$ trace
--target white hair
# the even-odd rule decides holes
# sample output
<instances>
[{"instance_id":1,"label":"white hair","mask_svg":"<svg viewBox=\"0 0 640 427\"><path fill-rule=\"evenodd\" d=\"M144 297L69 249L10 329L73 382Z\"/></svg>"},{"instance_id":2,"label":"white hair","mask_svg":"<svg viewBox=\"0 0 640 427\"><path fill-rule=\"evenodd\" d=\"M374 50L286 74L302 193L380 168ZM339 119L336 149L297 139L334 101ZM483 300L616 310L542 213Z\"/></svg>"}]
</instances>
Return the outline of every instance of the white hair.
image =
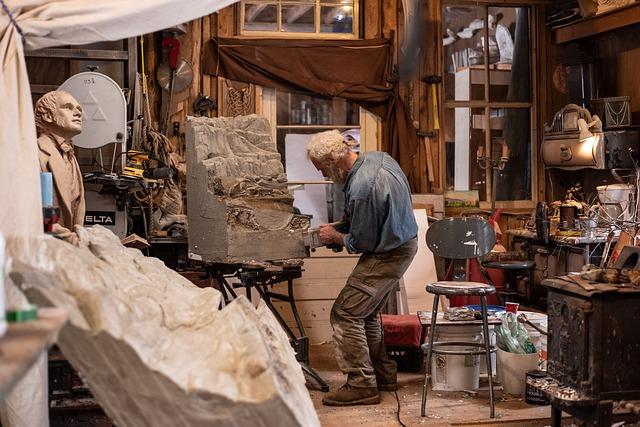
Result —
<instances>
[{"instance_id":1,"label":"white hair","mask_svg":"<svg viewBox=\"0 0 640 427\"><path fill-rule=\"evenodd\" d=\"M337 130L331 130L318 133L312 136L310 141L307 146L307 153L310 158L321 162L329 164L342 158L348 153L350 149L349 145L345 143L343 135Z\"/></svg>"}]
</instances>

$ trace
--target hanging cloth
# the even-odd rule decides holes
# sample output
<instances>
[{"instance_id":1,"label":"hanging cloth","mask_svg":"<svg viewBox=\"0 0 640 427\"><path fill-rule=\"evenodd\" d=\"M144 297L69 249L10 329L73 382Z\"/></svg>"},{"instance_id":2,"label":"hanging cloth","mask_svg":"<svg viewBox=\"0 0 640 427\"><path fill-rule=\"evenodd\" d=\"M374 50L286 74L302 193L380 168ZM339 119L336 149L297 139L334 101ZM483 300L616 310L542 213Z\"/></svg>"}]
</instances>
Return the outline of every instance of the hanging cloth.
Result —
<instances>
[{"instance_id":1,"label":"hanging cloth","mask_svg":"<svg viewBox=\"0 0 640 427\"><path fill-rule=\"evenodd\" d=\"M234 39L216 38L208 42L204 54L203 73L287 91L304 92L330 97L341 97L366 109L380 117L383 123L382 148L396 159L407 176L413 190L417 189L419 180L414 165L418 144L418 139L405 105L399 95L397 86L388 82L392 53L392 43L389 39L352 40Z\"/></svg>"}]
</instances>

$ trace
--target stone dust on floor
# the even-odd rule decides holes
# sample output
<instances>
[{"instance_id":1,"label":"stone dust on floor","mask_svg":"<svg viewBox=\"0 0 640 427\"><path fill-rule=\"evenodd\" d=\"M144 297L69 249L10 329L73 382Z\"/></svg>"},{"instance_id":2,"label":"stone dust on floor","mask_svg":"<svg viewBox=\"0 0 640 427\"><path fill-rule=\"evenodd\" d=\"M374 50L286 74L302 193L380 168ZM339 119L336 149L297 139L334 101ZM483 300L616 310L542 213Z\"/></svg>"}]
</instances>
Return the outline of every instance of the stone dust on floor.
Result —
<instances>
[{"instance_id":1,"label":"stone dust on floor","mask_svg":"<svg viewBox=\"0 0 640 427\"><path fill-rule=\"evenodd\" d=\"M504 396L496 389L495 420L489 417L488 391L480 391L476 396L463 392L428 392L427 417L420 417L421 395L424 373L398 373L398 395L400 403L400 419L407 426L492 426L490 425L533 427L550 425L550 407L529 405L521 398ZM334 407L324 406L321 401L324 393L310 385L311 397L323 427L384 426L401 426L397 420L397 400L394 392L381 392L381 403L377 405L370 405L347 407ZM345 378L339 370L335 361L333 344L328 343L310 346L311 364L329 384L332 390L344 383Z\"/></svg>"}]
</instances>

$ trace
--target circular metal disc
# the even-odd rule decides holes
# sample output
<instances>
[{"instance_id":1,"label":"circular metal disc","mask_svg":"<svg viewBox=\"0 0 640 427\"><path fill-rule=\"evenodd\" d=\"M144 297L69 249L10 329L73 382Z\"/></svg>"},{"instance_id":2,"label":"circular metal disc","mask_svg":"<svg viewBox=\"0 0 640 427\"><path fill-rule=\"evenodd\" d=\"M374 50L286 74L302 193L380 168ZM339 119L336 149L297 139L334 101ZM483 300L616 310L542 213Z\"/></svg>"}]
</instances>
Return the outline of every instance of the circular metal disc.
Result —
<instances>
[{"instance_id":1,"label":"circular metal disc","mask_svg":"<svg viewBox=\"0 0 640 427\"><path fill-rule=\"evenodd\" d=\"M193 71L191 65L183 59L180 59L174 75L174 80L173 89L174 93L182 91L188 88L191 84L193 80ZM158 83L164 90L169 91L171 87L172 69L165 63L161 63L157 71L157 79Z\"/></svg>"}]
</instances>

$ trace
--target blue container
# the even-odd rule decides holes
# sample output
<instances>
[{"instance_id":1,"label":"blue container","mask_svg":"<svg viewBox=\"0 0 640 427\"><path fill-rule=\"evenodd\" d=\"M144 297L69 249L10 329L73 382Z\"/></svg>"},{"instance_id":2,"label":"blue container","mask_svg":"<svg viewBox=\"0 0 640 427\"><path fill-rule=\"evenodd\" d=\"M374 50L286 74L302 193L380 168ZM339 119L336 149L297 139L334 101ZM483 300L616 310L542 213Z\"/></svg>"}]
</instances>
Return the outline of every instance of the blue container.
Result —
<instances>
[{"instance_id":1,"label":"blue container","mask_svg":"<svg viewBox=\"0 0 640 427\"><path fill-rule=\"evenodd\" d=\"M505 307L504 306L492 305L488 305L487 308L488 315L492 315L496 313L496 312L505 311ZM481 305L467 305L465 307L473 310L479 312L481 312Z\"/></svg>"},{"instance_id":2,"label":"blue container","mask_svg":"<svg viewBox=\"0 0 640 427\"><path fill-rule=\"evenodd\" d=\"M42 205L44 207L49 207L53 205L53 191L52 172L41 172L40 175L41 195Z\"/></svg>"}]
</instances>

